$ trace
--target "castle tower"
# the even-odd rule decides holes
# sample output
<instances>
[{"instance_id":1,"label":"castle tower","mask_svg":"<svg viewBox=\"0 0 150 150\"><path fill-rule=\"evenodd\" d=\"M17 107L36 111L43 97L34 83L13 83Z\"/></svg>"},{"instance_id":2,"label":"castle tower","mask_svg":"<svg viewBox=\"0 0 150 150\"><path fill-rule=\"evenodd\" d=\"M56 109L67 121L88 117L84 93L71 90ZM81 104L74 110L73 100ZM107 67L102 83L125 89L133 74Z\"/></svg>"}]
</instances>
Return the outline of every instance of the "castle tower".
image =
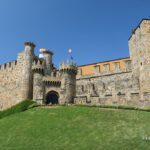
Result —
<instances>
[{"instance_id":1,"label":"castle tower","mask_svg":"<svg viewBox=\"0 0 150 150\"><path fill-rule=\"evenodd\" d=\"M37 102L39 104L43 104L44 94L43 78L44 72L44 61L41 59L36 59L38 60L34 60L32 68L33 74L33 100Z\"/></svg>"},{"instance_id":2,"label":"castle tower","mask_svg":"<svg viewBox=\"0 0 150 150\"><path fill-rule=\"evenodd\" d=\"M33 91L33 78L32 69L32 65L34 54L34 52L35 44L31 42L26 42L24 43L25 47L24 52L23 69L22 82L22 99L32 99Z\"/></svg>"},{"instance_id":3,"label":"castle tower","mask_svg":"<svg viewBox=\"0 0 150 150\"><path fill-rule=\"evenodd\" d=\"M52 64L52 60L53 52L49 50L45 49L40 49L41 54L42 54L45 61L45 67L44 71L45 75L51 75L52 69L53 69Z\"/></svg>"},{"instance_id":4,"label":"castle tower","mask_svg":"<svg viewBox=\"0 0 150 150\"><path fill-rule=\"evenodd\" d=\"M138 27L134 30L132 35L129 40L129 45L133 69L133 76L139 79L140 95L140 99L143 100L149 100L150 98L150 20L146 19L143 19L140 23Z\"/></svg>"},{"instance_id":5,"label":"castle tower","mask_svg":"<svg viewBox=\"0 0 150 150\"><path fill-rule=\"evenodd\" d=\"M61 98L61 103L73 103L73 99L76 95L76 79L77 69L77 65L72 62L72 63L67 62L69 63L64 64L66 63L62 63L60 66L61 80L61 89L62 93L61 96L60 100Z\"/></svg>"}]
</instances>

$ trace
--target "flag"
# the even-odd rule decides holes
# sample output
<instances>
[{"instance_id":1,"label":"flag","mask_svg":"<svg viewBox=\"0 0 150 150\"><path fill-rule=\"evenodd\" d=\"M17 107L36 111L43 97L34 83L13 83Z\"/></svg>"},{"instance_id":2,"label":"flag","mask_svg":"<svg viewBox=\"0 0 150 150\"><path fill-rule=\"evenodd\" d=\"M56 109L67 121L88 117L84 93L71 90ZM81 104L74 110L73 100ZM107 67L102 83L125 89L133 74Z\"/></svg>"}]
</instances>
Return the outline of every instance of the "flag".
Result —
<instances>
[{"instance_id":1,"label":"flag","mask_svg":"<svg viewBox=\"0 0 150 150\"><path fill-rule=\"evenodd\" d=\"M70 59L73 60L75 59L72 57L72 49L71 47L68 51L70 55Z\"/></svg>"},{"instance_id":2,"label":"flag","mask_svg":"<svg viewBox=\"0 0 150 150\"><path fill-rule=\"evenodd\" d=\"M71 48L67 51L71 54L72 53L72 49Z\"/></svg>"}]
</instances>

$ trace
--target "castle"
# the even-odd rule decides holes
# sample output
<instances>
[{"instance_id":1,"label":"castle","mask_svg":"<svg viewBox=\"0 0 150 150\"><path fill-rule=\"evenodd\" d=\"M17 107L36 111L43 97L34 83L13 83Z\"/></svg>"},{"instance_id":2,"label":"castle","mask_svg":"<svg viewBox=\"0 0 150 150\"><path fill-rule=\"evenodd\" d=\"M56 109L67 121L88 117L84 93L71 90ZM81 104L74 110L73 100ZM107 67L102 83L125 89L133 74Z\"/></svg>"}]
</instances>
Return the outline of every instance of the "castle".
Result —
<instances>
[{"instance_id":1,"label":"castle","mask_svg":"<svg viewBox=\"0 0 150 150\"><path fill-rule=\"evenodd\" d=\"M18 54L17 60L15 61L0 65L0 110L5 109L10 107L25 99L32 99L39 104L63 104L67 103L84 104L109 105L126 105L138 107L150 106L150 19L143 19L135 30L133 30L132 34L129 40L130 57L126 58L92 64L82 66L78 66L73 62L61 63L59 69L55 68L52 61L53 52L46 49L41 49L40 52L42 57L35 56L34 52L35 44L31 42L25 42L24 51Z\"/></svg>"}]
</instances>

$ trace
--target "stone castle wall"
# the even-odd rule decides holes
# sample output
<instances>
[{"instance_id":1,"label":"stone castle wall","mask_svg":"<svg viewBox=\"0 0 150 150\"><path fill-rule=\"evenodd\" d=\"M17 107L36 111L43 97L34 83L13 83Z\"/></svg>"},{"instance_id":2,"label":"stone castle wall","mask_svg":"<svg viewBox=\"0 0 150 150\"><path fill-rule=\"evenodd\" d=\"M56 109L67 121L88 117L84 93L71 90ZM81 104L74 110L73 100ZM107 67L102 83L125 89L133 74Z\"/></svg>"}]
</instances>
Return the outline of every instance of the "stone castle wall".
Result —
<instances>
[{"instance_id":1,"label":"stone castle wall","mask_svg":"<svg viewBox=\"0 0 150 150\"><path fill-rule=\"evenodd\" d=\"M143 19L140 23L138 27L134 30L133 29L133 33L129 40L130 55L132 60L132 64L134 67L133 66L133 71L134 81L139 80L141 100L144 101L146 100L146 103L150 103L150 20L148 19Z\"/></svg>"},{"instance_id":2,"label":"stone castle wall","mask_svg":"<svg viewBox=\"0 0 150 150\"><path fill-rule=\"evenodd\" d=\"M47 95L52 91L58 93L59 101L58 99L59 104L69 103L84 104L109 105L115 105L144 106L150 106L150 20L143 19L137 28L133 31L132 35L129 39L130 58L127 58L110 61L87 65L77 67L74 62L68 63L62 63L59 70L53 67L52 61L52 57L53 53L50 51L45 49L42 53L42 59L34 55L34 50L35 44L31 42L26 42L24 52L19 53L17 60L0 66L0 109L5 109L10 107L25 99L33 99L41 104L45 104Z\"/></svg>"},{"instance_id":3,"label":"stone castle wall","mask_svg":"<svg viewBox=\"0 0 150 150\"><path fill-rule=\"evenodd\" d=\"M11 107L11 106L16 104L22 100L22 96L20 91L22 84L21 86L22 80L22 70L23 66L22 61L23 57L23 53L21 53L18 55L18 59L16 61L10 62L6 64L1 65L0 68L0 110L3 109L5 109Z\"/></svg>"},{"instance_id":4,"label":"stone castle wall","mask_svg":"<svg viewBox=\"0 0 150 150\"><path fill-rule=\"evenodd\" d=\"M134 86L132 85L136 84L132 82L132 71L127 72L118 73L103 75L95 76L83 77L77 78L76 85L76 98L74 99L75 103L80 104L95 104L112 105L116 104L117 105L133 105L135 106L140 105L139 102L139 90L138 83Z\"/></svg>"},{"instance_id":5,"label":"stone castle wall","mask_svg":"<svg viewBox=\"0 0 150 150\"><path fill-rule=\"evenodd\" d=\"M86 77L82 75L82 71L80 68L79 73L77 79L77 94L75 100L76 103L88 103L103 104L107 104L111 105L112 104L142 106L150 106L150 20L148 19L143 19L140 23L137 28L133 30L131 37L129 39L130 61L129 64L130 67L127 67L128 63L126 63L126 68L127 66L126 72L114 72L114 74L111 74L111 70L109 68L109 63L105 65L106 64L97 64L92 67L95 67L95 73L90 76ZM102 65L105 71L101 72L99 71ZM95 96L91 95L91 92L98 93L97 96ZM117 68L115 70L115 68L113 70L117 71ZM90 90L93 88L95 90ZM128 72L129 69L131 72ZM113 66L117 67L117 65ZM129 68L131 67L131 71Z\"/></svg>"}]
</instances>

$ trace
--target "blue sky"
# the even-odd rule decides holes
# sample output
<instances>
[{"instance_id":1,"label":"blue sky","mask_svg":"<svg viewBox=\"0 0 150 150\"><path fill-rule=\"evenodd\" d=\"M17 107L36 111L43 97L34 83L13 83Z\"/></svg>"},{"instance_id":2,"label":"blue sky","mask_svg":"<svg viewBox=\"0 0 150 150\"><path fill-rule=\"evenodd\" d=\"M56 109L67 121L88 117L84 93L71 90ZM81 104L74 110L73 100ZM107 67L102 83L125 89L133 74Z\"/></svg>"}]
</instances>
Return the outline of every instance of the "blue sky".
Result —
<instances>
[{"instance_id":1,"label":"blue sky","mask_svg":"<svg viewBox=\"0 0 150 150\"><path fill-rule=\"evenodd\" d=\"M37 45L34 53L39 54L39 48L44 48L51 49L55 53L54 58L54 63L58 66L59 62L68 59L68 49L71 48L73 49L73 55L76 61L80 65L87 64L101 61L108 60L125 57L129 57L128 46L128 39L131 33L131 30L136 27L142 18L150 18L150 0L0 0L0 64L16 59L17 53L23 50L25 41L33 41Z\"/></svg>"}]
</instances>

